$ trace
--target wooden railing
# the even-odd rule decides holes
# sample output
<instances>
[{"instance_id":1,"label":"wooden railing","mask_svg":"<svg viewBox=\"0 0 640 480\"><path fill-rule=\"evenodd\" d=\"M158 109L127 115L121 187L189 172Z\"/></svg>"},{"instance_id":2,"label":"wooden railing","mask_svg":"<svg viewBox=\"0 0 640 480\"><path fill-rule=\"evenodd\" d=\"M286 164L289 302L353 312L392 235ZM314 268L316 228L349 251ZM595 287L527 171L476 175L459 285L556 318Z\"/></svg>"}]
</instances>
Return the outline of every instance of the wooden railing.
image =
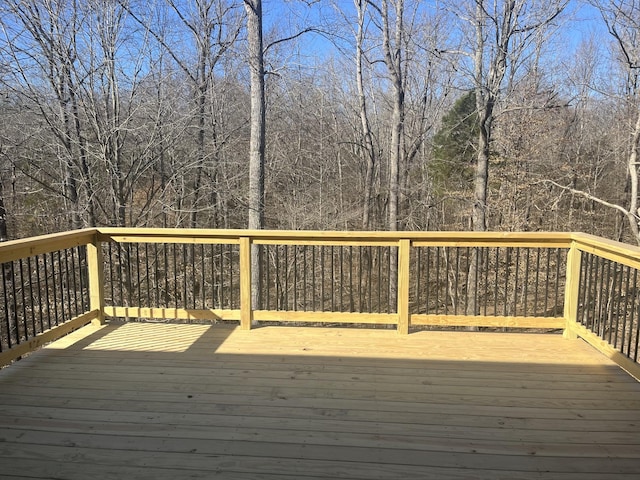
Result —
<instances>
[{"instance_id":1,"label":"wooden railing","mask_svg":"<svg viewBox=\"0 0 640 480\"><path fill-rule=\"evenodd\" d=\"M243 329L264 321L394 325L404 335L413 327L491 327L541 329L563 329L568 337L582 336L628 369L637 368L640 307L640 249L589 235L566 233L422 232L326 232L101 228L8 242L0 245L3 282L0 288L0 360L5 364L46 342L92 320L100 323L106 318L238 321ZM251 249L258 251L260 277L256 286L251 283Z\"/></svg>"}]
</instances>

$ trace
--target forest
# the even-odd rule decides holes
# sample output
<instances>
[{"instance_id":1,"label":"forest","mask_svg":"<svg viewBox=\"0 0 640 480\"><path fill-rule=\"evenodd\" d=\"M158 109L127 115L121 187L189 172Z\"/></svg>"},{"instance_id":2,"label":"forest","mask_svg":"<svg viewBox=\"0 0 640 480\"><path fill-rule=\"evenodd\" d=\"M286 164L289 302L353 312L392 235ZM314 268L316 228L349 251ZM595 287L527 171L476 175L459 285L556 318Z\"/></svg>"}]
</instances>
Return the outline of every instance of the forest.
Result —
<instances>
[{"instance_id":1,"label":"forest","mask_svg":"<svg viewBox=\"0 0 640 480\"><path fill-rule=\"evenodd\" d=\"M3 240L91 226L348 230L424 230L581 231L631 243L640 243L638 197L640 130L640 1L628 0L184 0L2 0L0 12L0 236Z\"/></svg>"}]
</instances>

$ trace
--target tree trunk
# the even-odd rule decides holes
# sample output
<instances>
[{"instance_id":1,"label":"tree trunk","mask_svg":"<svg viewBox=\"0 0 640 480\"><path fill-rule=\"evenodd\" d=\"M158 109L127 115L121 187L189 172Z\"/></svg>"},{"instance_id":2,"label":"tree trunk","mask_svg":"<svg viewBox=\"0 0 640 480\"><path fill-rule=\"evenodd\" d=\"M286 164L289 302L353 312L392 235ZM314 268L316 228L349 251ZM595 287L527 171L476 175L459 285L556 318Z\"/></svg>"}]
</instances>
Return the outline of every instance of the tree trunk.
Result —
<instances>
[{"instance_id":1,"label":"tree trunk","mask_svg":"<svg viewBox=\"0 0 640 480\"><path fill-rule=\"evenodd\" d=\"M261 0L244 0L244 4L247 15L247 27L251 91L251 109L249 167L249 200L248 229L262 229L264 225L264 172L265 142L265 112L266 108L265 91L264 57L262 31L262 5ZM261 266L260 257L261 250L254 245L251 252L252 302L253 308L260 308L260 270Z\"/></svg>"},{"instance_id":2,"label":"tree trunk","mask_svg":"<svg viewBox=\"0 0 640 480\"><path fill-rule=\"evenodd\" d=\"M375 167L375 153L367 110L366 99L364 88L363 69L363 49L365 12L367 4L365 0L354 0L358 11L358 28L356 38L356 79L358 94L360 116L362 132L363 147L366 165L365 167L364 190L362 224L363 230L368 230L371 226L372 196Z\"/></svg>"},{"instance_id":3,"label":"tree trunk","mask_svg":"<svg viewBox=\"0 0 640 480\"><path fill-rule=\"evenodd\" d=\"M8 239L7 217L6 219L7 214L4 202L3 185L2 181L0 179L0 242L4 242Z\"/></svg>"}]
</instances>

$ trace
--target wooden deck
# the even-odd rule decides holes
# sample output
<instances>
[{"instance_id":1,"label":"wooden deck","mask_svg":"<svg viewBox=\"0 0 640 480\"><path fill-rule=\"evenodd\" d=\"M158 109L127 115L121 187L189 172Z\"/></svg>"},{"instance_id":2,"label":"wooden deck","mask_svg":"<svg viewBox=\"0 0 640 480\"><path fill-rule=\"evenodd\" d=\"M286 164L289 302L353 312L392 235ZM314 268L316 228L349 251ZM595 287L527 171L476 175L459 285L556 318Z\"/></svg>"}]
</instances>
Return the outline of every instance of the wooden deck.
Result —
<instances>
[{"instance_id":1,"label":"wooden deck","mask_svg":"<svg viewBox=\"0 0 640 480\"><path fill-rule=\"evenodd\" d=\"M430 332L400 336L391 330L267 327L244 331L228 326L129 324L85 328L0 371L0 478L131 479L179 479L183 478L260 479L635 479L640 478L640 384L581 340L566 340L556 335Z\"/></svg>"}]
</instances>

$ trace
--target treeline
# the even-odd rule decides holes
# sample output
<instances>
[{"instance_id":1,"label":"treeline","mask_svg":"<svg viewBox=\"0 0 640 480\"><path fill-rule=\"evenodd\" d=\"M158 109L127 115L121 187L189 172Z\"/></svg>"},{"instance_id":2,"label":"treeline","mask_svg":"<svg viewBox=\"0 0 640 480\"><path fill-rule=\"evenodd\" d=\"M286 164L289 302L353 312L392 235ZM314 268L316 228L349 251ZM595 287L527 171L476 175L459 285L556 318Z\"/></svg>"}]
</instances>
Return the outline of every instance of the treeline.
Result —
<instances>
[{"instance_id":1,"label":"treeline","mask_svg":"<svg viewBox=\"0 0 640 480\"><path fill-rule=\"evenodd\" d=\"M266 96L266 145L264 157L264 227L280 229L579 230L633 242L637 241L637 152L640 140L637 70L640 60L640 44L636 38L640 6L625 0L600 1L586 12L565 1L519 0L512 2L458 1L356 0L349 2L267 2L263 5ZM245 2L238 0L84 0L5 0L0 7L0 227L8 239L93 225L219 228L246 228L249 207L250 94ZM584 14L593 15L594 35L581 37L577 27Z\"/></svg>"}]
</instances>

